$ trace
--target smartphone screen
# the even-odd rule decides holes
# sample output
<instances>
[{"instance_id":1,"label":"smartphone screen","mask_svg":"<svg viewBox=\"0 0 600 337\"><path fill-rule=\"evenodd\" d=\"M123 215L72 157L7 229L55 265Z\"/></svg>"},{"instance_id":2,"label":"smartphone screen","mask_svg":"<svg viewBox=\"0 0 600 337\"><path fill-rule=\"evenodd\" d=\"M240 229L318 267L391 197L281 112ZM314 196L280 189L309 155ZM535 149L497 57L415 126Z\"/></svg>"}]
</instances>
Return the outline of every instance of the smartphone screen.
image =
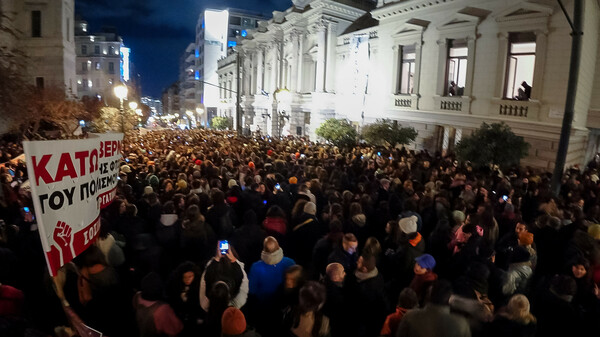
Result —
<instances>
[{"instance_id":1,"label":"smartphone screen","mask_svg":"<svg viewBox=\"0 0 600 337\"><path fill-rule=\"evenodd\" d=\"M228 253L229 249L229 245L227 240L222 240L224 241L219 241L219 249L222 255L226 255Z\"/></svg>"}]
</instances>

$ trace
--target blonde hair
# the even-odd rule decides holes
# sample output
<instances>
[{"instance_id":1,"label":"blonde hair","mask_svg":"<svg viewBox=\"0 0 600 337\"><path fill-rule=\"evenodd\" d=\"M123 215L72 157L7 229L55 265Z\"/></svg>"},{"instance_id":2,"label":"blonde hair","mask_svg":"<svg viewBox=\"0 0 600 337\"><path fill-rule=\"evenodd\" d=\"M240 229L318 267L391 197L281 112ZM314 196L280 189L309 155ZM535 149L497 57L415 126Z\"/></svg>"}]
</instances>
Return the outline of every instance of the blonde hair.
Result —
<instances>
[{"instance_id":1,"label":"blonde hair","mask_svg":"<svg viewBox=\"0 0 600 337\"><path fill-rule=\"evenodd\" d=\"M526 296L518 294L511 297L506 307L506 312L509 319L521 322L525 324L534 323L536 322L536 318L530 313L530 303Z\"/></svg>"}]
</instances>

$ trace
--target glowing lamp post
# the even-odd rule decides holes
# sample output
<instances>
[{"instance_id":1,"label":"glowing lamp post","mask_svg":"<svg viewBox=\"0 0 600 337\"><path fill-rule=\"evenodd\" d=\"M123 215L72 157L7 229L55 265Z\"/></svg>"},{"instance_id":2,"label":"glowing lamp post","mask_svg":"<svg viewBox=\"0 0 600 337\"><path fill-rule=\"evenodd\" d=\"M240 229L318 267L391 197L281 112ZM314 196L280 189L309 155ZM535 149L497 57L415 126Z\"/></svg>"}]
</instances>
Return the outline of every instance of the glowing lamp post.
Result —
<instances>
[{"instance_id":1,"label":"glowing lamp post","mask_svg":"<svg viewBox=\"0 0 600 337\"><path fill-rule=\"evenodd\" d=\"M123 100L126 99L128 90L126 86L121 84L114 87L114 93L117 98L119 98L120 102L121 125L121 130L123 134L125 133L124 116Z\"/></svg>"}]
</instances>

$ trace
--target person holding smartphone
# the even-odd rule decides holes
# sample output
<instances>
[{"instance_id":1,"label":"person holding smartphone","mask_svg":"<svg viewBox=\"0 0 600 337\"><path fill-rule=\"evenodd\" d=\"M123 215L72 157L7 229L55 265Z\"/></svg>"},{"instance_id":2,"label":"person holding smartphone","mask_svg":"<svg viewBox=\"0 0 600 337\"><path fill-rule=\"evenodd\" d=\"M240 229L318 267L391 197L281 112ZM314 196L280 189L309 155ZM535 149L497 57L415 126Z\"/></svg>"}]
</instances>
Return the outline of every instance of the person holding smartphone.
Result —
<instances>
[{"instance_id":1,"label":"person holding smartphone","mask_svg":"<svg viewBox=\"0 0 600 337\"><path fill-rule=\"evenodd\" d=\"M217 245L216 255L207 263L205 270L201 276L200 287L200 302L201 306L206 312L210 312L211 302L224 300L218 296L220 295L215 293L215 285L220 282L225 283L227 290L227 305L239 308L243 307L247 300L249 285L248 277L244 270L244 263L238 260L233 248L227 240L220 240Z\"/></svg>"}]
</instances>

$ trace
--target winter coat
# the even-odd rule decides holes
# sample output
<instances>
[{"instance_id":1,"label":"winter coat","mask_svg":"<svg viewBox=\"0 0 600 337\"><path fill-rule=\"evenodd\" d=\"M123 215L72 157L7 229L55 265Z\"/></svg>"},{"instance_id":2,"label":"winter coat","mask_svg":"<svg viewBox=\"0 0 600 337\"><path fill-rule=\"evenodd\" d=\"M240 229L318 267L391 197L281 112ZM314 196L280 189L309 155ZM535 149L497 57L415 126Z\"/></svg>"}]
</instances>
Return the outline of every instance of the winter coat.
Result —
<instances>
[{"instance_id":1,"label":"winter coat","mask_svg":"<svg viewBox=\"0 0 600 337\"><path fill-rule=\"evenodd\" d=\"M510 265L508 270L507 275L505 282L502 287L503 295L509 296L515 293L526 293L528 287L529 281L533 273L529 262L524 262L522 263L515 263Z\"/></svg>"},{"instance_id":2,"label":"winter coat","mask_svg":"<svg viewBox=\"0 0 600 337\"><path fill-rule=\"evenodd\" d=\"M249 293L255 297L260 302L270 302L276 294L279 287L283 284L285 271L291 266L295 264L294 260L283 256L283 250L280 248L277 252L269 253L263 252L261 256L261 260L253 264L250 270L249 277Z\"/></svg>"},{"instance_id":3,"label":"winter coat","mask_svg":"<svg viewBox=\"0 0 600 337\"><path fill-rule=\"evenodd\" d=\"M289 245L291 250L290 255L296 262L306 268L311 267L313 262L312 259L312 255L313 249L320 236L318 220L314 215L304 213L299 222L292 228L289 239Z\"/></svg>"},{"instance_id":4,"label":"winter coat","mask_svg":"<svg viewBox=\"0 0 600 337\"><path fill-rule=\"evenodd\" d=\"M228 274L224 274L219 268L219 262L216 262L213 258L207 263L206 268L201 277L200 286L200 305L207 313L209 310L210 302L208 296L208 292L212 289L213 285L219 281L223 281L228 285L231 299L229 305L238 308L242 308L245 304L247 300L249 287L249 280L244 270L244 265L241 261L237 260L231 263L231 268Z\"/></svg>"},{"instance_id":5,"label":"winter coat","mask_svg":"<svg viewBox=\"0 0 600 337\"><path fill-rule=\"evenodd\" d=\"M352 300L348 303L350 312L348 318L348 322L352 327L352 334L358 337L377 336L379 333L388 313L388 304L386 295L384 291L384 280L376 268L369 272L365 273L357 271L347 276L346 280L347 294L352 294Z\"/></svg>"}]
</instances>

